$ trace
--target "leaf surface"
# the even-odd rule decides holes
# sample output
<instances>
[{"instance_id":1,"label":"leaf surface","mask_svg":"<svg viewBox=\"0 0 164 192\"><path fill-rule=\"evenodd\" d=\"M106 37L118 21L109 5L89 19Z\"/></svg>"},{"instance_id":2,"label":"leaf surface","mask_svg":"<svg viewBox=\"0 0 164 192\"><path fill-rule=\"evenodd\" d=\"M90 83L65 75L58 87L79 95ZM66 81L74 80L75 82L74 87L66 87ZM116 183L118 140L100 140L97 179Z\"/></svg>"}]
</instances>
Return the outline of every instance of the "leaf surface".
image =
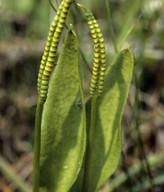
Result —
<instances>
[{"instance_id":1,"label":"leaf surface","mask_svg":"<svg viewBox=\"0 0 164 192\"><path fill-rule=\"evenodd\" d=\"M114 61L110 69L107 71L104 84L104 90L102 96L99 98L98 103L96 122L96 126L94 138L93 148L89 168L89 172L88 187L87 192L93 192L98 190L101 186L111 175L116 169L120 158L121 150L121 122L122 116L128 93L129 87L131 80L133 68L133 58L130 49L125 49L121 51ZM88 109L87 111L87 117L90 116ZM89 108L90 102L88 102L87 109Z\"/></svg>"},{"instance_id":2,"label":"leaf surface","mask_svg":"<svg viewBox=\"0 0 164 192\"><path fill-rule=\"evenodd\" d=\"M40 178L40 191L51 192L64 192L68 191L76 179L81 167L85 149L86 133L85 107L79 67L78 60L78 51L77 39L75 33L70 29L67 33L66 39L59 58L58 64L51 78L50 83L47 99L44 108L42 121L41 136Z\"/></svg>"}]
</instances>

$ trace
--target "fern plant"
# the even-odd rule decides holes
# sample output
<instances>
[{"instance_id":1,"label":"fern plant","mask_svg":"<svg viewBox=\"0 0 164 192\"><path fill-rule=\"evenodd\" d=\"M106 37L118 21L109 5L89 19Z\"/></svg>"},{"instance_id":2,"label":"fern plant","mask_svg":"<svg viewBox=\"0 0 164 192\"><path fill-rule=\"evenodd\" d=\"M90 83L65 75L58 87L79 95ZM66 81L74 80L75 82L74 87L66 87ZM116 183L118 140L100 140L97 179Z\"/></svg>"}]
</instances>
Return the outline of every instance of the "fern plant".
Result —
<instances>
[{"instance_id":1,"label":"fern plant","mask_svg":"<svg viewBox=\"0 0 164 192\"><path fill-rule=\"evenodd\" d=\"M57 66L55 67L54 63L56 59L56 53L61 33L62 33L69 8L74 0L63 0L52 23L42 59L38 79L38 91L39 97L36 111L35 132L34 160L33 181L33 192L65 192L69 191L88 192L92 192L97 191L116 169L120 158L121 150L121 120L127 96L132 74L133 66L133 58L129 47L119 52L115 57L109 68L106 71L106 65L104 39L98 24L91 12L86 8L81 5L78 5L84 10L94 44L94 58L91 83L90 88L90 94L91 98L86 102L84 100L84 94L82 86L81 68L78 62L78 40L71 24L67 33L64 44L60 53Z\"/></svg>"}]
</instances>

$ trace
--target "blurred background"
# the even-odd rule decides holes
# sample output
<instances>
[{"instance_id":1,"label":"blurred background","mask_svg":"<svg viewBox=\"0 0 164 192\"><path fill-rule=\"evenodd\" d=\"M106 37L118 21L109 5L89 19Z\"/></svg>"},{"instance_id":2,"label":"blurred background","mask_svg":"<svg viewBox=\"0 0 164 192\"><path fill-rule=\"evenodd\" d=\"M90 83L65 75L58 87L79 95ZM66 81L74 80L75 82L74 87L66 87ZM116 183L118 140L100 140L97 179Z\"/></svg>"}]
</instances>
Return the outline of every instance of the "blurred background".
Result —
<instances>
[{"instance_id":1,"label":"blurred background","mask_svg":"<svg viewBox=\"0 0 164 192\"><path fill-rule=\"evenodd\" d=\"M75 4L71 8L67 20L67 25L72 22L78 37L80 50L79 51L79 61L82 68L84 90L86 99L89 97L89 90L92 64L93 58L93 44L87 24L85 23L84 14L76 5L77 1L91 10L98 22L102 30L104 36L107 56L107 63L110 67L111 61L115 54L111 32L110 18L108 16L107 8L109 2L113 29L118 48L120 50L130 45L134 56L135 66L132 81L124 114L122 124L122 128L123 146L122 155L118 169L106 183L102 187L100 191L105 192L116 191L149 192L164 192L164 0L158 0L75 0ZM22 1L18 0L0 0L0 192L23 192L32 187L32 164L35 111L37 100L37 77L41 59L52 19L56 13L52 5L57 9L61 1L59 0L26 0ZM66 32L66 28L62 35L58 53L59 54Z\"/></svg>"}]
</instances>

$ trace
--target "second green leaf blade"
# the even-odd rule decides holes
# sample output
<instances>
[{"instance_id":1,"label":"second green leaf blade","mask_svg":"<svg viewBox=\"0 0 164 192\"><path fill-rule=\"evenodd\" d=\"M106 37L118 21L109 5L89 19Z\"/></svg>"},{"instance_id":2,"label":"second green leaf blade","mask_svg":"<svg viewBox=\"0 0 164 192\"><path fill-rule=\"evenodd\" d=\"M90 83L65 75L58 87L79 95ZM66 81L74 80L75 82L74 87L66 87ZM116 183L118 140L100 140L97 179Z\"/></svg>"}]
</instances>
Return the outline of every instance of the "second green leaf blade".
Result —
<instances>
[{"instance_id":1,"label":"second green leaf blade","mask_svg":"<svg viewBox=\"0 0 164 192\"><path fill-rule=\"evenodd\" d=\"M89 169L87 177L87 187L86 192L93 192L98 190L101 186L111 175L115 170L117 168L120 157L121 151L121 121L123 112L127 97L132 75L133 67L133 57L131 53L130 49L125 49L120 52L114 61L110 69L107 71L104 84L104 91L98 102L95 132L94 135L94 140L92 148L92 152L90 162L88 167ZM90 101L87 107L87 117L91 116L90 115Z\"/></svg>"},{"instance_id":2,"label":"second green leaf blade","mask_svg":"<svg viewBox=\"0 0 164 192\"><path fill-rule=\"evenodd\" d=\"M86 136L85 132L86 128L85 113L85 108L84 99L78 63L77 40L74 32L70 29L67 34L65 42L60 55L58 64L52 76L50 83L47 100L45 106L43 114L41 140L41 152L40 177L41 191L54 192L64 192L68 191L76 179L77 176L81 167L85 149L85 144Z\"/></svg>"}]
</instances>

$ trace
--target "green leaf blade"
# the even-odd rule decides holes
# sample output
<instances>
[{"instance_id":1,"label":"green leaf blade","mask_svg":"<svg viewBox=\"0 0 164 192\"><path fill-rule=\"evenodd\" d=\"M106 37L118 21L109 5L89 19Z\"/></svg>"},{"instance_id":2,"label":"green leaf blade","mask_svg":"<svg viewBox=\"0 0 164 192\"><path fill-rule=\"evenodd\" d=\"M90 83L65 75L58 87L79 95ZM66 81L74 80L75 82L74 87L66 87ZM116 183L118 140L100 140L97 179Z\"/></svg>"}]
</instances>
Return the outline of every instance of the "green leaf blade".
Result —
<instances>
[{"instance_id":1,"label":"green leaf blade","mask_svg":"<svg viewBox=\"0 0 164 192\"><path fill-rule=\"evenodd\" d=\"M69 30L63 47L60 55L58 64L52 76L50 83L48 95L43 114L42 126L41 141L41 156L40 171L41 177L40 181L41 185L41 191L56 192L56 191L61 192L69 191L69 190L76 179L81 167L85 149L85 143L86 137L85 128L86 124L85 119L85 106L83 93L78 62L77 41L75 34L70 30Z\"/></svg>"},{"instance_id":2,"label":"green leaf blade","mask_svg":"<svg viewBox=\"0 0 164 192\"><path fill-rule=\"evenodd\" d=\"M90 169L89 174L88 188L87 190L88 192L92 191L97 191L101 186L111 175L115 170L117 168L120 157L121 151L121 121L123 112L127 97L132 75L133 67L133 58L130 49L126 49L121 51L114 62L114 63L111 67L107 72L104 85L104 91L101 97L98 102L97 116L96 123L96 128L94 137L94 141L89 169ZM89 116L89 114L86 115Z\"/></svg>"}]
</instances>

